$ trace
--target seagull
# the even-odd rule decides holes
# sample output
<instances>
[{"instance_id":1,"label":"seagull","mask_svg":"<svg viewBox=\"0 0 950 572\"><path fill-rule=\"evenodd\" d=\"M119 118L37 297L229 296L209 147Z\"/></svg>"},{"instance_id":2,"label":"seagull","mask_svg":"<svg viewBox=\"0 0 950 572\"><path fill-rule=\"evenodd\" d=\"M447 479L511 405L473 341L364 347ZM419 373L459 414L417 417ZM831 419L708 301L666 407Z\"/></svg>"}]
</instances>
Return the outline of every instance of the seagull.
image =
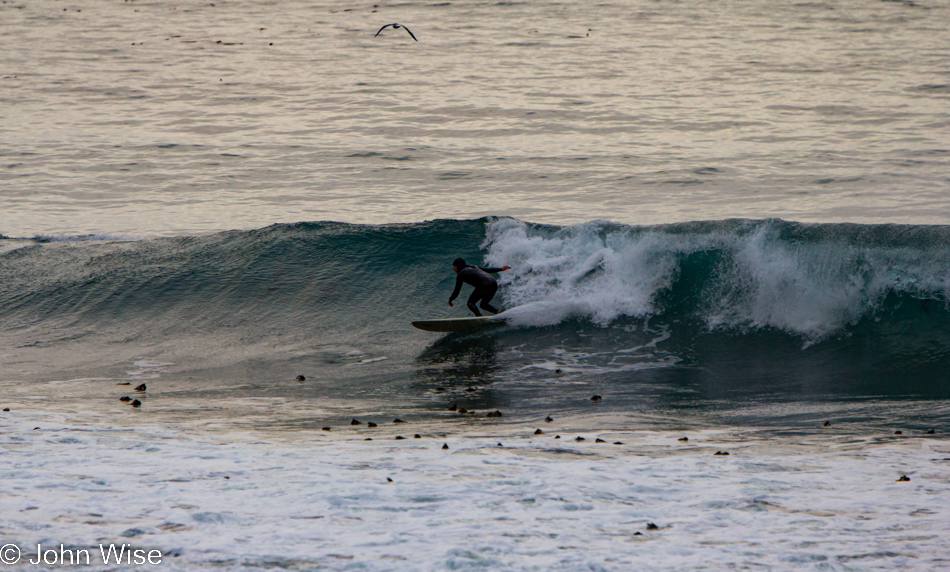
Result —
<instances>
[{"instance_id":1,"label":"seagull","mask_svg":"<svg viewBox=\"0 0 950 572\"><path fill-rule=\"evenodd\" d=\"M414 39L412 40L418 41L411 31L403 25L396 23L385 25L379 29L374 37L378 36L384 29L391 26L395 29L399 29L401 28L406 30L409 35Z\"/></svg>"}]
</instances>

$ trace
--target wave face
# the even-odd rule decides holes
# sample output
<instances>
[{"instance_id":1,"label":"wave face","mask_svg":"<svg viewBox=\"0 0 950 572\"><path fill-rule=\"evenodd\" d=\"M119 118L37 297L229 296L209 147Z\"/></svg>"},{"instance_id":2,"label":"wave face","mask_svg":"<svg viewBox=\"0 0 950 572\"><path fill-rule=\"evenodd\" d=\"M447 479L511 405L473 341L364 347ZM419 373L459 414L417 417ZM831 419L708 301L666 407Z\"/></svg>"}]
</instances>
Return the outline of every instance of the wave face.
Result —
<instances>
[{"instance_id":1,"label":"wave face","mask_svg":"<svg viewBox=\"0 0 950 572\"><path fill-rule=\"evenodd\" d=\"M233 380L250 394L282 391L276 383L303 371L344 395L421 392L433 385L505 382L522 384L524 401L538 398L537 386L581 381L588 387L641 388L685 387L709 398L777 391L790 400L829 395L947 396L950 367L950 227L934 226L804 224L772 220L736 220L639 227L597 221L565 227L531 224L509 218L471 221L446 220L404 225L363 226L338 223L296 223L196 237L131 240L8 239L0 250L0 342L13 349L5 355L4 379L41 379L82 374L122 376L153 369L167 375L209 376ZM439 337L410 328L412 318L464 316L464 303L450 309L445 302L455 282L449 264L455 257L513 268L500 276L502 305L510 309L510 327Z\"/></svg>"}]
</instances>

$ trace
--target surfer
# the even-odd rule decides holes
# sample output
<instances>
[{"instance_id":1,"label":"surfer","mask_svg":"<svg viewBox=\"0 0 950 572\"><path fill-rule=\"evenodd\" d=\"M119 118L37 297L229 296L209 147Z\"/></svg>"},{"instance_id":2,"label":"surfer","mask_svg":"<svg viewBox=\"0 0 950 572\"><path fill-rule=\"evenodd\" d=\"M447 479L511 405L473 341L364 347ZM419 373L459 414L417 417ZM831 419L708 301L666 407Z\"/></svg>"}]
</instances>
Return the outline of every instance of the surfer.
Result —
<instances>
[{"instance_id":1,"label":"surfer","mask_svg":"<svg viewBox=\"0 0 950 572\"><path fill-rule=\"evenodd\" d=\"M510 269L510 265L499 268L484 268L467 265L464 259L458 257L453 263L453 268L457 275L455 288L448 302L450 306L454 306L453 301L460 293L462 284L466 283L473 286L474 290L468 300L467 305L476 316L482 316L476 304L481 301L480 308L497 315L500 312L489 303L497 291L498 286L496 280L490 274L504 271Z\"/></svg>"}]
</instances>

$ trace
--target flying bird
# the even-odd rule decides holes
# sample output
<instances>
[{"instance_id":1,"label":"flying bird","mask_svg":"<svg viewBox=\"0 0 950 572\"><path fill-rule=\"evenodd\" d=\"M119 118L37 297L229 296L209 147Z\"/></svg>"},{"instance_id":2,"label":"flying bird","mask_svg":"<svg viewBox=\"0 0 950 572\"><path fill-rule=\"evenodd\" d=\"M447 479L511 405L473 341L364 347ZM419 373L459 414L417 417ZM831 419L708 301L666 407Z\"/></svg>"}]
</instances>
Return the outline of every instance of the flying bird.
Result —
<instances>
[{"instance_id":1,"label":"flying bird","mask_svg":"<svg viewBox=\"0 0 950 572\"><path fill-rule=\"evenodd\" d=\"M396 23L385 25L379 29L374 37L378 36L384 29L391 26L395 29L399 29L401 28L406 30L409 35L414 39L412 40L418 41L414 35L406 26Z\"/></svg>"}]
</instances>

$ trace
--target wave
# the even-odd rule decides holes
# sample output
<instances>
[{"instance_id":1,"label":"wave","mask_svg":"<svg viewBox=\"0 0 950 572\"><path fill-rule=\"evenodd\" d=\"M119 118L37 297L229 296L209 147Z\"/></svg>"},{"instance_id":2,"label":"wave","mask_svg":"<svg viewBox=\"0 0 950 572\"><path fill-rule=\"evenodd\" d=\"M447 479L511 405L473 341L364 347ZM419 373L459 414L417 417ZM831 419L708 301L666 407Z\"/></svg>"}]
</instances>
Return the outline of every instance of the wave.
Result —
<instances>
[{"instance_id":1,"label":"wave","mask_svg":"<svg viewBox=\"0 0 950 572\"><path fill-rule=\"evenodd\" d=\"M799 336L811 343L845 332L863 320L885 318L889 298L909 298L945 307L950 283L950 228L938 226L807 224L777 220L698 222L648 227L632 227L597 221L569 227L547 227L506 219L489 222L484 245L489 264L509 264L514 269L503 277L508 303L524 307L516 313L518 324L551 325L571 317L581 317L603 326L623 317L662 316L700 321L708 329L745 334L758 330L773 329Z\"/></svg>"},{"instance_id":2,"label":"wave","mask_svg":"<svg viewBox=\"0 0 950 572\"><path fill-rule=\"evenodd\" d=\"M508 374L563 368L573 359L579 371L639 372L675 367L731 367L740 360L781 369L796 360L799 368L829 378L850 370L856 380L882 370L890 380L909 367L943 388L950 344L950 226L809 224L772 220L733 220L636 227L598 220L571 226L540 225L506 218L368 226L329 222L282 224L249 231L230 231L199 237L81 240L15 240L17 248L0 249L0 341L9 347L49 348L61 359L132 363L145 358L192 367L230 367L237 363L285 364L288 371L305 359L326 368L353 365L332 375L345 376L373 370L382 376L449 363L442 371L488 371L454 369L475 346L474 363L491 354L493 367L509 367ZM511 328L480 334L513 349L501 355L493 343L450 337L443 343L410 328L412 318L463 316L464 304L451 308L445 303L455 283L450 262L459 256L474 262L513 267L500 275L500 304L509 309Z\"/></svg>"},{"instance_id":3,"label":"wave","mask_svg":"<svg viewBox=\"0 0 950 572\"><path fill-rule=\"evenodd\" d=\"M372 340L384 347L388 333L409 328L409 317L431 312L434 299L444 302L451 290L451 260L460 255L476 259L485 221L438 221L414 225L363 226L329 222L284 224L248 231L229 231L206 236L126 240L13 241L16 247L0 252L0 332L9 346L54 347L77 339L87 344L99 339L96 350L127 345L142 347L179 346L196 358L210 355L208 361L225 364L230 360L308 352L316 347L331 347L332 359L348 360L353 346Z\"/></svg>"},{"instance_id":4,"label":"wave","mask_svg":"<svg viewBox=\"0 0 950 572\"><path fill-rule=\"evenodd\" d=\"M577 317L603 327L619 319L657 316L702 322L708 329L743 334L762 329L776 329L814 342L845 331L865 319L885 319L889 298L914 299L946 309L950 284L950 228L939 226L808 224L771 220L736 220L635 227L600 221L564 227L541 225L503 218L374 226L327 223L280 224L253 231L230 231L208 236L142 240L105 235L35 239L34 244L5 253L0 261L0 317L29 314L38 319L59 316L124 319L187 307L195 318L214 324L251 312L259 320L288 320L316 309L320 313L367 313L403 320L426 313L449 314L443 303L454 279L449 264L457 255L492 265L509 265L513 268L500 276L502 297L517 325L550 326Z\"/></svg>"}]
</instances>

